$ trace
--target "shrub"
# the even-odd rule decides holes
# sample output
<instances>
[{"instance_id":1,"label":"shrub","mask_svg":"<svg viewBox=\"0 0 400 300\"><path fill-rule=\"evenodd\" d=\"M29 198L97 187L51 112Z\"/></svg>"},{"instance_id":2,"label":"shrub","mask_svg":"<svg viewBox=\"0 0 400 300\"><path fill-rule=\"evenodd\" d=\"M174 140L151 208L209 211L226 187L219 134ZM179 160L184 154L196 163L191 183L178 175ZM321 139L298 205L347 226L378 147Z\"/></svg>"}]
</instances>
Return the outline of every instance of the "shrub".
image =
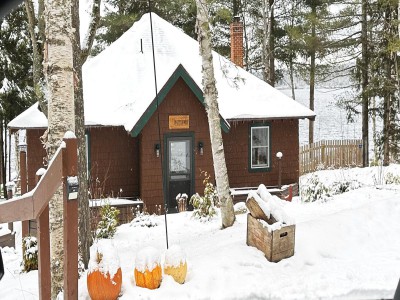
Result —
<instances>
[{"instance_id":1,"label":"shrub","mask_svg":"<svg viewBox=\"0 0 400 300\"><path fill-rule=\"evenodd\" d=\"M24 272L28 272L32 270L37 270L38 268L38 246L36 237L28 236L24 238L23 238L22 242L23 254L23 260L22 262L23 266L23 270Z\"/></svg>"},{"instance_id":2,"label":"shrub","mask_svg":"<svg viewBox=\"0 0 400 300\"><path fill-rule=\"evenodd\" d=\"M329 189L321 182L319 177L315 174L312 174L307 180L307 182L301 185L300 191L300 195L303 202L313 202L319 200L325 200L329 198L330 196Z\"/></svg>"},{"instance_id":3,"label":"shrub","mask_svg":"<svg viewBox=\"0 0 400 300\"><path fill-rule=\"evenodd\" d=\"M394 184L399 185L400 183L400 175L394 175L394 174L390 172L386 174L385 179L385 184Z\"/></svg>"},{"instance_id":4,"label":"shrub","mask_svg":"<svg viewBox=\"0 0 400 300\"><path fill-rule=\"evenodd\" d=\"M207 172L202 171L202 175L205 177L203 181L204 187L205 185L204 192L204 196L201 196L197 193L193 195L190 199L190 204L192 204L194 209L193 213L193 217L198 219L209 220L216 214L215 204L216 205L218 201L218 197L217 193L213 184L209 182L210 177Z\"/></svg>"},{"instance_id":5,"label":"shrub","mask_svg":"<svg viewBox=\"0 0 400 300\"><path fill-rule=\"evenodd\" d=\"M113 238L114 234L115 234L118 223L118 214L120 213L118 209L114 207L112 207L109 203L105 203L107 204L103 205L100 211L101 219L97 226L96 233L96 238L100 239L102 238L106 239Z\"/></svg>"},{"instance_id":6,"label":"shrub","mask_svg":"<svg viewBox=\"0 0 400 300\"><path fill-rule=\"evenodd\" d=\"M158 226L158 221L156 220L156 216L155 214L151 215L149 213L145 212L140 213L140 212L136 214L135 218L131 221L130 225L134 227L153 227Z\"/></svg>"},{"instance_id":7,"label":"shrub","mask_svg":"<svg viewBox=\"0 0 400 300\"><path fill-rule=\"evenodd\" d=\"M333 195L341 194L358 188L361 186L360 182L359 182L356 180L341 180L343 181L338 181L333 183L330 189L330 194Z\"/></svg>"}]
</instances>

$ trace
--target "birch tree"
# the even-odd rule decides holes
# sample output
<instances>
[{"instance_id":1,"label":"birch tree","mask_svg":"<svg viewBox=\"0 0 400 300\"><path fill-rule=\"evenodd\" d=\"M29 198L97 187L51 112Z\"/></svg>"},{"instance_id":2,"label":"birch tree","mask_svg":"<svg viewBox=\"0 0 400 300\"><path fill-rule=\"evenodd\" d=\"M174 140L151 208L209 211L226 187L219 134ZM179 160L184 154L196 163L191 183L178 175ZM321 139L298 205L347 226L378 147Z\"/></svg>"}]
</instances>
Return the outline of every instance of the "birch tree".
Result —
<instances>
[{"instance_id":1,"label":"birch tree","mask_svg":"<svg viewBox=\"0 0 400 300\"><path fill-rule=\"evenodd\" d=\"M74 86L73 55L73 45L75 36L73 32L71 8L72 8L72 0L45 0L45 9L44 13L46 25L45 27L44 66L45 81L48 88L46 95L48 103L48 141L46 145L48 156L51 158L60 144L65 132L69 130L75 132ZM63 285L63 272L64 268L63 259L63 192L61 187L54 195L49 204L50 249L51 289L51 299L56 299L58 294L62 291Z\"/></svg>"},{"instance_id":2,"label":"birch tree","mask_svg":"<svg viewBox=\"0 0 400 300\"><path fill-rule=\"evenodd\" d=\"M206 0L196 0L197 12L197 22L198 38L200 46L200 53L202 57L202 79L203 91L205 100L208 119L213 158L217 189L220 202L221 209L222 227L224 228L232 226L235 220L232 199L229 192L229 183L225 159L220 123L220 119L217 99L218 95L215 79L211 48L211 38Z\"/></svg>"},{"instance_id":3,"label":"birch tree","mask_svg":"<svg viewBox=\"0 0 400 300\"><path fill-rule=\"evenodd\" d=\"M79 155L78 158L78 166L79 188L78 194L79 204L79 253L85 268L87 268L89 259L90 235L90 218L88 196L87 192L88 186L87 162L85 132L83 94L82 67L88 57L92 47L100 17L100 8L101 0L93 0L90 16L89 27L82 44L80 42L80 37L79 0L71 0L72 7L71 11L74 30L73 48L74 56L73 67L75 71L75 81L74 85L75 93L75 124ZM46 38L44 12L44 0L38 0L37 10L34 9L33 0L24 0L29 22L29 31L31 39L33 51L33 68L34 86L36 98L39 102L42 111L47 117L47 101L43 93L47 89L43 71L43 46ZM47 136L47 131L43 137L44 142L46 142Z\"/></svg>"}]
</instances>

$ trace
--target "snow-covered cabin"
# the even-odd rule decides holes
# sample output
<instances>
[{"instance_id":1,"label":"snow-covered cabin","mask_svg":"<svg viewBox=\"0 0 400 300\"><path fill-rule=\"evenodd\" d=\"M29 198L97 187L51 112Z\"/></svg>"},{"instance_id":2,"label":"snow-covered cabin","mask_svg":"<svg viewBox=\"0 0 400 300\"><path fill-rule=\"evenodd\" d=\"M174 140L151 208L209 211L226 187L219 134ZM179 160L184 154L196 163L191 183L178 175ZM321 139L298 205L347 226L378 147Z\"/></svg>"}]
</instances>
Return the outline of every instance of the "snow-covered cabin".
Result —
<instances>
[{"instance_id":1,"label":"snow-covered cabin","mask_svg":"<svg viewBox=\"0 0 400 300\"><path fill-rule=\"evenodd\" d=\"M149 13L138 21L122 36L100 54L86 62L83 69L86 132L88 149L88 167L90 174L90 187L105 196L140 197L151 211L163 203L162 189L165 184L167 201L170 211L176 207L176 194L185 193L190 196L196 192L203 193L203 178L200 171L207 171L213 179L213 164L207 118L202 90L202 69L198 42L153 13L153 24L158 94L156 98L153 68L153 59ZM215 52L213 52L213 59L227 168L231 187L257 186L261 183L268 185L278 185L278 163L275 153L282 152L282 184L296 183L299 176L299 119L316 117L313 112ZM36 170L42 167L44 151L39 139L47 126L47 120L36 103L8 124L10 129L26 129L28 149L27 157L28 175L28 191L34 187Z\"/></svg>"}]
</instances>

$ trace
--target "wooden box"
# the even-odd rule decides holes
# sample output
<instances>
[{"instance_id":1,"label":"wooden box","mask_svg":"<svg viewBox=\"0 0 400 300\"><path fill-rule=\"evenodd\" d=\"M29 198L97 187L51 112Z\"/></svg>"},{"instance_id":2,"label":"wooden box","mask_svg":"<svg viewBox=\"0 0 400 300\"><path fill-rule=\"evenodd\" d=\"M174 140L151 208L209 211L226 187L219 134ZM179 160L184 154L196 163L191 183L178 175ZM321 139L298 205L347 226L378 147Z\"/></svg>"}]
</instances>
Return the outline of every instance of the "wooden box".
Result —
<instances>
[{"instance_id":1,"label":"wooden box","mask_svg":"<svg viewBox=\"0 0 400 300\"><path fill-rule=\"evenodd\" d=\"M250 214L248 214L247 221L247 245L255 247L264 253L267 259L272 262L277 262L285 258L290 257L294 255L295 237L295 225L288 225L276 230L269 232L268 229L263 227L262 223L255 218Z\"/></svg>"}]
</instances>

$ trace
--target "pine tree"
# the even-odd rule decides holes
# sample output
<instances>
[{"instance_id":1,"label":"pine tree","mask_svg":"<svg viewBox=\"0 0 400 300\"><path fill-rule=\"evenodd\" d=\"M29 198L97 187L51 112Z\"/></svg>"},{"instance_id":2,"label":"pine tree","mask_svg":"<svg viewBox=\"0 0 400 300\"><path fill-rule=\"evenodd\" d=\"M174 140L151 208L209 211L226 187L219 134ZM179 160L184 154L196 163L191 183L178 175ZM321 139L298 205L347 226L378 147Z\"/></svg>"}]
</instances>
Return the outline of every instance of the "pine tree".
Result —
<instances>
[{"instance_id":1,"label":"pine tree","mask_svg":"<svg viewBox=\"0 0 400 300\"><path fill-rule=\"evenodd\" d=\"M5 163L6 159L6 145L7 140L2 137L7 137L6 130L6 124L32 104L33 98L33 86L31 66L32 60L31 49L29 39L26 34L28 25L26 15L22 6L19 7L1 20L0 33L0 131L1 173L1 183L6 184L6 167ZM6 190L3 185L4 198L6 196Z\"/></svg>"}]
</instances>

